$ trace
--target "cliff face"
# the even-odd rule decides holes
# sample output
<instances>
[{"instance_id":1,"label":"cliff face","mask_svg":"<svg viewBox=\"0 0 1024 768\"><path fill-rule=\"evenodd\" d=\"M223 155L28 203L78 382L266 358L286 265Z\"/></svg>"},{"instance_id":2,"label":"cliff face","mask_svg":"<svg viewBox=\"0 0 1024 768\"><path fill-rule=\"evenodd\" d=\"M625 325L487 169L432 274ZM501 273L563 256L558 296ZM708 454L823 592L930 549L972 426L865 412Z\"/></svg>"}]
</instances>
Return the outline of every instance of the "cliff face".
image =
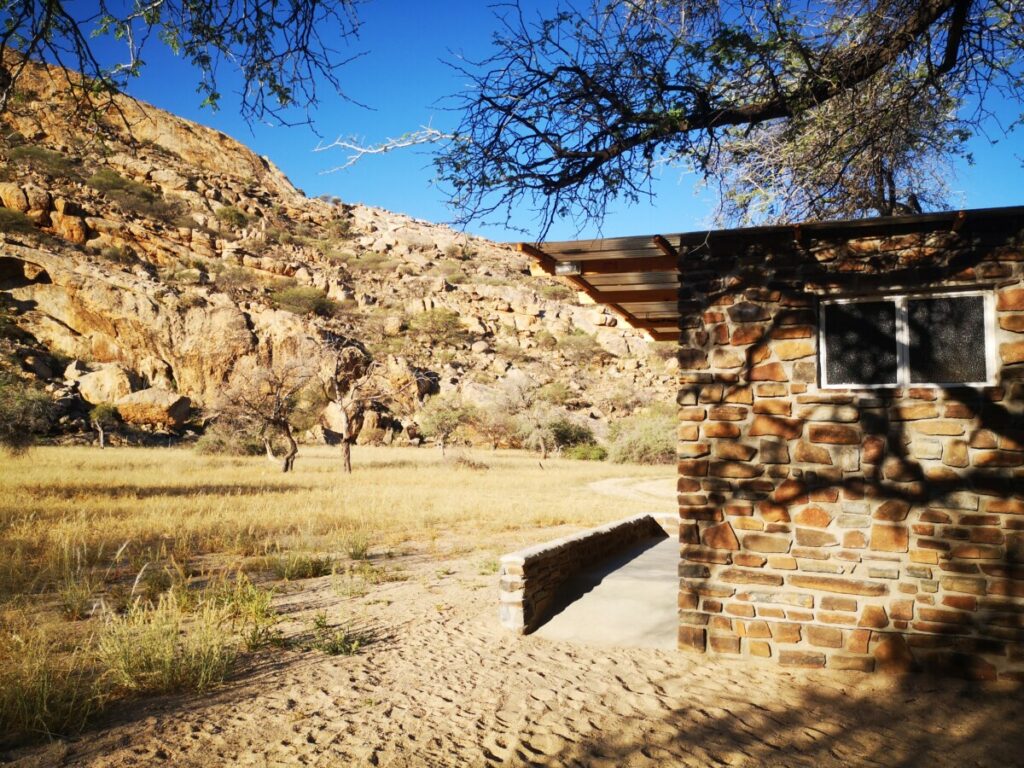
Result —
<instances>
[{"instance_id":1,"label":"cliff face","mask_svg":"<svg viewBox=\"0 0 1024 768\"><path fill-rule=\"evenodd\" d=\"M602 309L578 304L574 293L549 278L530 277L526 259L508 247L386 211L305 197L270 163L227 136L123 97L89 128L55 119L53 105L67 97L56 73L40 66L31 71L11 113L4 115L0 159L0 306L21 331L16 341L6 340L8 355L63 397L65 357L83 361L80 370L119 366L136 389L150 387L180 392L201 407L258 369L321 358L327 340L353 339L365 356L388 360L389 371L426 369L440 391L457 390L471 400L484 401L512 378L560 386L565 404L600 420L620 409L624 398L667 399L672 391L672 360L657 356L640 332L621 327Z\"/></svg>"}]
</instances>

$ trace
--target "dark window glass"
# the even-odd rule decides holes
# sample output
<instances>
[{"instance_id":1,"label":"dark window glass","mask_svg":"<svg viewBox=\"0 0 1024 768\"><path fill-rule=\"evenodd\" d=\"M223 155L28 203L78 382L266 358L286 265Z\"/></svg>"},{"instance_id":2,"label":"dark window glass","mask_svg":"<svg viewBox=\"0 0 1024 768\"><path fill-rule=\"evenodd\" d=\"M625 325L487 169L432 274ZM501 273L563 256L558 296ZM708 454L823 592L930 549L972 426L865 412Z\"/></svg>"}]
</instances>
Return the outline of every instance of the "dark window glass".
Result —
<instances>
[{"instance_id":1,"label":"dark window glass","mask_svg":"<svg viewBox=\"0 0 1024 768\"><path fill-rule=\"evenodd\" d=\"M910 345L909 356L911 383L941 383L982 382L987 379L984 319L984 300L982 296L962 296L958 297L936 297L924 299L908 299L907 306Z\"/></svg>"},{"instance_id":2,"label":"dark window glass","mask_svg":"<svg viewBox=\"0 0 1024 768\"><path fill-rule=\"evenodd\" d=\"M826 305L824 310L827 377L827 384L896 384L897 378L896 310L894 301L872 301Z\"/></svg>"}]
</instances>

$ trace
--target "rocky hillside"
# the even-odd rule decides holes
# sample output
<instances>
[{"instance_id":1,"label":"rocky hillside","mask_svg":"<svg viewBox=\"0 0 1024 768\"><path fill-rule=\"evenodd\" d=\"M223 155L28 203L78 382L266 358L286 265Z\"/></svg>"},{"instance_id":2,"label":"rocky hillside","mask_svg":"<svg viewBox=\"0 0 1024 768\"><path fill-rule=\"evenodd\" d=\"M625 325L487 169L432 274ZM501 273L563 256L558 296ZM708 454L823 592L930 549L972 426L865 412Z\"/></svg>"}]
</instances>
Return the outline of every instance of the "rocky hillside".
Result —
<instances>
[{"instance_id":1,"label":"rocky hillside","mask_svg":"<svg viewBox=\"0 0 1024 768\"><path fill-rule=\"evenodd\" d=\"M640 402L674 397L672 345L654 345L601 308L578 303L576 294L551 278L530 276L527 259L509 247L387 211L304 196L274 165L223 134L123 97L98 121L69 125L52 106L67 98L57 74L39 66L25 80L12 111L4 116L0 156L0 343L7 363L42 382L64 406L64 428L71 430L86 426L74 404L118 403L123 417L148 425L176 429L230 388L289 361L318 361L341 344L358 351L363 362L338 375L356 376L370 359L380 361L395 392L376 403L391 430L400 435L430 392L456 392L471 403L494 401L511 385L544 389L549 400L600 426ZM398 408L407 380L430 381ZM119 404L143 403L134 411Z\"/></svg>"}]
</instances>

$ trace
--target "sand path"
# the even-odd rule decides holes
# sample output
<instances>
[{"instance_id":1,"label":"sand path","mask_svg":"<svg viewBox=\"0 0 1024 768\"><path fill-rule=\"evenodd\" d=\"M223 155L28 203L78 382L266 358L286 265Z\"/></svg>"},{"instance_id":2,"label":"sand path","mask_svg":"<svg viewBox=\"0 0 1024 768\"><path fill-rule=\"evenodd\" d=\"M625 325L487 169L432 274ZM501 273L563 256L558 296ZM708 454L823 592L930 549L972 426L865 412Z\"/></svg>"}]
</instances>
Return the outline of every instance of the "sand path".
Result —
<instances>
[{"instance_id":1,"label":"sand path","mask_svg":"<svg viewBox=\"0 0 1024 768\"><path fill-rule=\"evenodd\" d=\"M332 621L351 620L376 633L376 640L354 657L332 657L310 650L268 650L226 685L206 697L149 699L121 707L78 739L24 752L19 766L260 766L593 766L981 766L1024 765L1024 703L1010 690L945 680L906 680L785 670L752 662L713 661L673 651L576 647L535 637L519 637L503 632L496 619L494 575L479 575L479 556L443 560L411 555L398 561L411 578L380 585L361 597L342 597L328 578L307 581L280 601L292 636L307 631L314 612L325 610Z\"/></svg>"}]
</instances>

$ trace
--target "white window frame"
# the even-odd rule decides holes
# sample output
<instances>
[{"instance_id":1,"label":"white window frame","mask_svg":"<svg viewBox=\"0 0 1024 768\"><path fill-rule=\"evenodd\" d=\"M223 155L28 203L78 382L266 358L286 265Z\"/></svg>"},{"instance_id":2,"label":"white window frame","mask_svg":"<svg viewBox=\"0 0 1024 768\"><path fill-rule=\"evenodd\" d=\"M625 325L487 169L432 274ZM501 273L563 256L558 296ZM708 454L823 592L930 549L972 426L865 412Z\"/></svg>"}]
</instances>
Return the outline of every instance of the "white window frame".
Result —
<instances>
[{"instance_id":1,"label":"white window frame","mask_svg":"<svg viewBox=\"0 0 1024 768\"><path fill-rule=\"evenodd\" d=\"M995 386L997 369L995 306L993 291L984 289L959 291L895 293L819 300L819 323L818 345L819 355L819 388L824 389L840 389L951 388L981 388ZM912 382L909 360L909 331L907 301L918 299L968 297L979 296L984 300L984 319L986 379L982 381L945 383ZM832 384L827 381L827 353L825 307L829 305L874 302L891 301L895 304L896 314L897 374L895 383L869 384L865 383L842 383Z\"/></svg>"}]
</instances>

